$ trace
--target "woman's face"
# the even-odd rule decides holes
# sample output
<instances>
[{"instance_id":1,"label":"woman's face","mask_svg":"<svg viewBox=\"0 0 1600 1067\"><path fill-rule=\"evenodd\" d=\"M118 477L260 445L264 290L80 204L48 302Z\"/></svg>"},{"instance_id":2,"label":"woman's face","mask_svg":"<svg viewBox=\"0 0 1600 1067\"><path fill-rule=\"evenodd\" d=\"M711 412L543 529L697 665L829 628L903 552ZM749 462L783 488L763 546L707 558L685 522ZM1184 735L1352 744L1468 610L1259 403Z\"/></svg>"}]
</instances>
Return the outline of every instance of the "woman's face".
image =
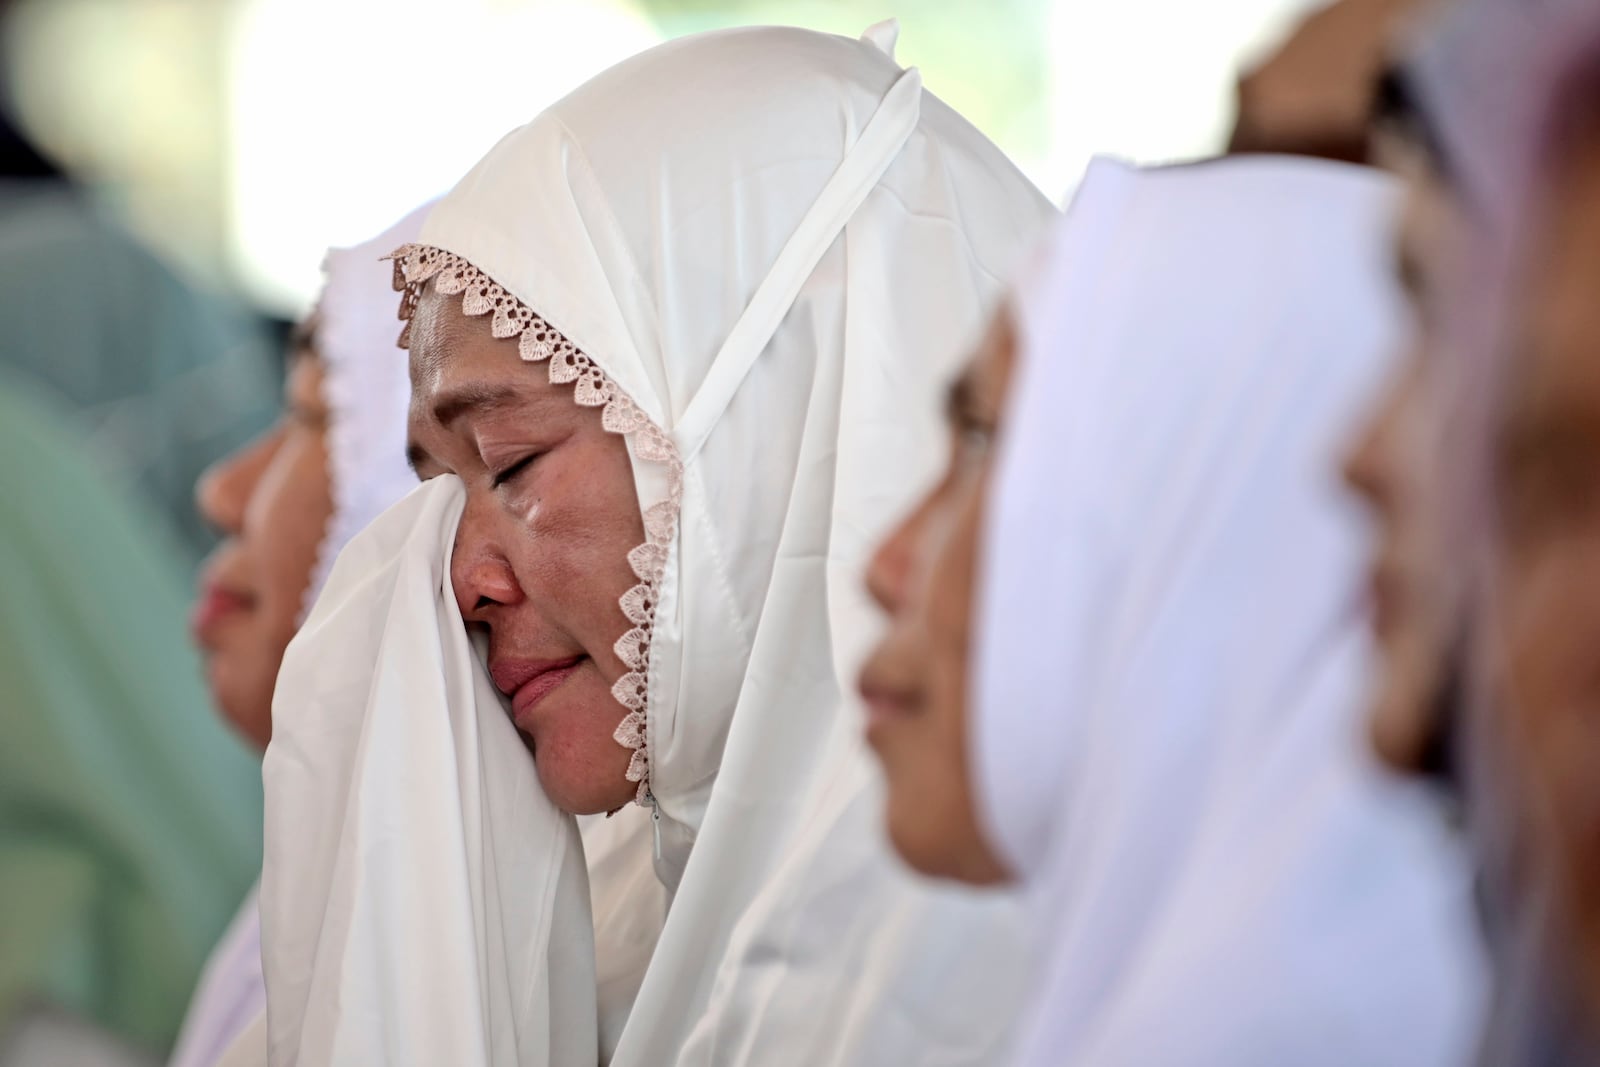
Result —
<instances>
[{"instance_id":1,"label":"woman's face","mask_svg":"<svg viewBox=\"0 0 1600 1067\"><path fill-rule=\"evenodd\" d=\"M327 459L328 410L322 397L322 365L307 343L297 344L286 385L286 412L265 435L214 465L200 480L196 493L200 511L224 537L204 568L200 595L192 617L193 637L205 656L208 681L218 708L243 736L264 750L271 736L271 699L282 656L299 623L306 592L332 509Z\"/></svg>"},{"instance_id":2,"label":"woman's face","mask_svg":"<svg viewBox=\"0 0 1600 1067\"><path fill-rule=\"evenodd\" d=\"M456 539L450 575L463 619L488 637L490 674L511 703L512 719L531 744L542 785L556 805L576 815L614 810L632 800L636 787L624 777L632 754L613 737L626 709L611 695L612 686L627 670L613 646L630 627L619 600L637 582L626 556L646 539L624 438L603 429L601 409L578 406L571 386L550 383L546 364L522 362L515 342L492 337L490 316L467 317L457 297L441 296L430 285L411 320L412 405L409 422L412 461L423 479L446 473L458 475L466 486L467 501Z\"/></svg>"},{"instance_id":3,"label":"woman's face","mask_svg":"<svg viewBox=\"0 0 1600 1067\"><path fill-rule=\"evenodd\" d=\"M1437 570L1439 535L1430 525L1437 508L1429 493L1429 382L1440 314L1438 270L1454 237L1453 204L1437 175L1416 150L1392 144L1391 166L1407 178L1408 190L1397 239L1400 278L1412 311L1414 333L1404 358L1376 398L1345 459L1345 480L1368 504L1377 522L1377 541L1371 566L1372 624L1381 657L1370 714L1370 730L1377 753L1392 767L1408 771L1422 770L1437 748L1442 724L1437 721L1451 633L1444 597L1444 576Z\"/></svg>"},{"instance_id":4,"label":"woman's face","mask_svg":"<svg viewBox=\"0 0 1600 1067\"><path fill-rule=\"evenodd\" d=\"M968 678L979 533L992 462L990 449L1011 373L1014 343L1009 313L1001 311L974 360L951 390L948 409L952 451L942 480L878 549L868 571L868 589L890 617L888 632L863 669L859 686L868 708L867 737L883 767L888 787L887 822L890 839L905 862L923 873L981 885L1007 881L1008 874L979 829L973 794L968 723Z\"/></svg>"},{"instance_id":5,"label":"woman's face","mask_svg":"<svg viewBox=\"0 0 1600 1067\"><path fill-rule=\"evenodd\" d=\"M1594 770L1600 762L1600 122L1595 123L1583 148L1576 148L1555 177L1513 334L1516 357L1493 438L1498 545L1488 631L1497 643L1494 661L1504 669L1504 731L1511 745L1520 805L1533 818L1535 853L1557 872L1570 924L1561 940L1577 952L1588 981L1588 1003L1600 1012L1600 778Z\"/></svg>"}]
</instances>

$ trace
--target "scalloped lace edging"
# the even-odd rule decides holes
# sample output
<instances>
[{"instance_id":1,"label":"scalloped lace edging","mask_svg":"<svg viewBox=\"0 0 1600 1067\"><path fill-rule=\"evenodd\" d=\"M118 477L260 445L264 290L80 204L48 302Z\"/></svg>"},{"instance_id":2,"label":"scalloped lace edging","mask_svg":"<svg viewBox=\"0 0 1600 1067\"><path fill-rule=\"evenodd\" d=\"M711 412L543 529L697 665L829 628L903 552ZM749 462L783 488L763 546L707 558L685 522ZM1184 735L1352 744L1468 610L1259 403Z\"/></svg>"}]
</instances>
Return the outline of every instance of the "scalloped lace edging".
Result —
<instances>
[{"instance_id":1,"label":"scalloped lace edging","mask_svg":"<svg viewBox=\"0 0 1600 1067\"><path fill-rule=\"evenodd\" d=\"M674 443L592 360L530 308L462 257L428 245L406 244L387 257L395 262L394 286L403 294L399 315L405 324L399 339L400 348L409 348L410 320L425 285L432 280L441 294L462 295L462 311L470 317L493 313L492 332L496 338L518 338L518 352L525 362L546 362L551 383L574 384L574 400L584 407L603 407L602 420L605 430L631 438L637 456L666 466L669 476L668 498L643 510L646 541L627 556L638 583L624 594L619 605L632 626L613 646L628 670L614 685L611 693L628 711L613 737L632 752L626 779L637 784L636 803L650 804L650 749L647 724L649 663L658 590L681 506L683 466Z\"/></svg>"}]
</instances>

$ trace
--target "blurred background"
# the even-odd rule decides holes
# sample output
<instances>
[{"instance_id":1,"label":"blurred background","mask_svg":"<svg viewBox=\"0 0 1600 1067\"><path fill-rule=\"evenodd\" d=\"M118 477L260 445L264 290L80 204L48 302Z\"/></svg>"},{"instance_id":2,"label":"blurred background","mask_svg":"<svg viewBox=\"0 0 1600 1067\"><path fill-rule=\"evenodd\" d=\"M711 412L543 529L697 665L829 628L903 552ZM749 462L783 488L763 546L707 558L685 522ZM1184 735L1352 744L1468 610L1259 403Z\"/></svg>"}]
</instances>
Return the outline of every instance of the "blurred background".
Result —
<instances>
[{"instance_id":1,"label":"blurred background","mask_svg":"<svg viewBox=\"0 0 1600 1067\"><path fill-rule=\"evenodd\" d=\"M1231 121L1234 74L1308 6L1307 0L1118 0L1113 4L1077 0L901 0L449 0L16 0L5 34L6 80L21 126L53 160L87 181L133 231L173 262L280 318L302 313L315 292L323 249L369 236L430 195L442 192L504 133L608 64L668 37L730 25L780 22L853 35L892 13L902 21L899 60L922 67L926 84L1002 145L1053 198L1066 194L1091 152L1111 150L1143 161L1182 158L1220 149ZM416 131L427 130L428 152L411 147Z\"/></svg>"}]
</instances>

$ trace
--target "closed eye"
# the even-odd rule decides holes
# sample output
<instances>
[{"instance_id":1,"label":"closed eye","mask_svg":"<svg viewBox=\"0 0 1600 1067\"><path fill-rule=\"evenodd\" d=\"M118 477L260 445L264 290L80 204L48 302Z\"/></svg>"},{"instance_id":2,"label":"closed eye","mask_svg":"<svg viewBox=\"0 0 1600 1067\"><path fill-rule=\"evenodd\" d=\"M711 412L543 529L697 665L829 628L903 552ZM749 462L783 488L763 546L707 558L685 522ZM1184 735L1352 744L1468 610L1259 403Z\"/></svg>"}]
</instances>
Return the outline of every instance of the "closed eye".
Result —
<instances>
[{"instance_id":1,"label":"closed eye","mask_svg":"<svg viewBox=\"0 0 1600 1067\"><path fill-rule=\"evenodd\" d=\"M525 470L541 453L531 453L493 474L491 484L493 488L499 488Z\"/></svg>"}]
</instances>

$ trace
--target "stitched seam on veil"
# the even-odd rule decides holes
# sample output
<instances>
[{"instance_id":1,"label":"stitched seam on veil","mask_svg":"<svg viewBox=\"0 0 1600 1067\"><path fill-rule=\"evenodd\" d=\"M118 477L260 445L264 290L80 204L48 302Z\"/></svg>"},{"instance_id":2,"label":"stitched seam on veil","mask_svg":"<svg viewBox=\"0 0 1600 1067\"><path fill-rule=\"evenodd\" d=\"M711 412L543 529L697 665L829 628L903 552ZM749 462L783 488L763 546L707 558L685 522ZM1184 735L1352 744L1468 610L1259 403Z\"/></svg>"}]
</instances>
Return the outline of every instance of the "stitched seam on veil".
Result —
<instances>
[{"instance_id":1,"label":"stitched seam on veil","mask_svg":"<svg viewBox=\"0 0 1600 1067\"><path fill-rule=\"evenodd\" d=\"M613 646L628 670L612 687L612 694L628 711L613 735L616 741L633 752L625 777L637 785L635 801L643 805L652 802L648 726L648 688L651 642L660 585L677 525L683 492L683 466L675 444L599 366L533 310L461 256L430 246L409 243L388 256L395 264L394 287L402 293L399 317L406 322L399 339L400 348L409 348L411 318L424 287L431 280L441 294L462 296L462 313L472 317L493 313L492 332L497 339L518 338L518 354L527 363L547 363L551 383L574 384L573 399L583 407L601 407L603 428L627 438L640 458L666 466L668 474L668 498L642 510L646 541L629 552L628 559L638 581L619 601L623 612L633 626Z\"/></svg>"}]
</instances>

